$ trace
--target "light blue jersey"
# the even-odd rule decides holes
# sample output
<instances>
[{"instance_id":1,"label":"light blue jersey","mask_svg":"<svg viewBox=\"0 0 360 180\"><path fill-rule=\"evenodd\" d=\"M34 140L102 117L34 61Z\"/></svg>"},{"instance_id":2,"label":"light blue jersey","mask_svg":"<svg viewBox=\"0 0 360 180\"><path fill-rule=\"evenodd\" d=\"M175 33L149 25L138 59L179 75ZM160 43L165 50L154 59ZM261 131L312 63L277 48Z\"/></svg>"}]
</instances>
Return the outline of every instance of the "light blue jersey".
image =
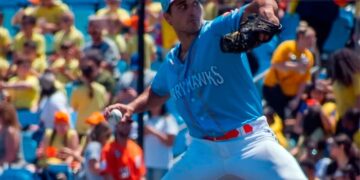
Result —
<instances>
[{"instance_id":1,"label":"light blue jersey","mask_svg":"<svg viewBox=\"0 0 360 180\"><path fill-rule=\"evenodd\" d=\"M197 38L193 42L184 63L179 59L180 45L177 46L168 53L166 61L159 70L151 86L152 91L157 95L164 96L169 94L174 100L178 111L185 121L189 129L191 136L199 138L207 136L222 136L227 131L232 130L257 119L262 115L261 99L253 82L246 55L244 54L223 53L220 48L220 38L224 35L238 29L244 8L239 10L235 10L212 21L204 23Z\"/></svg>"}]
</instances>

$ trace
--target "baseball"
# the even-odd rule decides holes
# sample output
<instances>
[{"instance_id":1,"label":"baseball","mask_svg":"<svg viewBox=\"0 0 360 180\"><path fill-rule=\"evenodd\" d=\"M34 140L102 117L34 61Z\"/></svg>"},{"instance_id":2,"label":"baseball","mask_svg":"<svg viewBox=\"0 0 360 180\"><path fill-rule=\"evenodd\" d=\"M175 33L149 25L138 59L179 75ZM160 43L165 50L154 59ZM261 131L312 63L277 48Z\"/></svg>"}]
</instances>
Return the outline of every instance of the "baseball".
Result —
<instances>
[{"instance_id":1,"label":"baseball","mask_svg":"<svg viewBox=\"0 0 360 180\"><path fill-rule=\"evenodd\" d=\"M121 111L117 109L113 109L110 113L109 118L108 116L108 121L111 123L115 123L115 124L121 120L122 116L122 115Z\"/></svg>"}]
</instances>

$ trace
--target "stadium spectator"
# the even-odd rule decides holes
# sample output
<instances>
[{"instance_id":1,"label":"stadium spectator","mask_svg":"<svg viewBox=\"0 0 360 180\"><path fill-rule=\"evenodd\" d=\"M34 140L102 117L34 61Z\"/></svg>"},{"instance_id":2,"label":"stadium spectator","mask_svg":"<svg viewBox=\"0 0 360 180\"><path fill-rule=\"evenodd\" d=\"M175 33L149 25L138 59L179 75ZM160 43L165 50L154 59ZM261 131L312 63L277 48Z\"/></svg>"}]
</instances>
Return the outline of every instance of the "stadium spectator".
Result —
<instances>
[{"instance_id":1,"label":"stadium spectator","mask_svg":"<svg viewBox=\"0 0 360 180\"><path fill-rule=\"evenodd\" d=\"M72 12L66 12L60 17L59 24L60 29L54 36L54 46L55 52L57 52L61 50L61 45L65 43L66 42L70 42L76 47L80 49L81 49L84 44L84 39L83 35L74 25L74 16Z\"/></svg>"},{"instance_id":2,"label":"stadium spectator","mask_svg":"<svg viewBox=\"0 0 360 180\"><path fill-rule=\"evenodd\" d=\"M8 164L14 164L20 161L21 159L19 155L20 155L20 146L21 136L20 125L19 125L17 117L15 108L10 104L6 102L0 102L0 167L7 163Z\"/></svg>"},{"instance_id":3,"label":"stadium spectator","mask_svg":"<svg viewBox=\"0 0 360 180\"><path fill-rule=\"evenodd\" d=\"M343 133L347 134L350 139L354 142L358 149L360 149L360 110L356 108L350 108L345 114L342 120Z\"/></svg>"},{"instance_id":4,"label":"stadium spectator","mask_svg":"<svg viewBox=\"0 0 360 180\"><path fill-rule=\"evenodd\" d=\"M156 48L155 44L154 39L150 34L149 24L148 21L145 21L145 25L144 30L145 28L144 41L144 69L149 69L151 64L156 58ZM139 17L135 15L134 14L129 21L124 24L128 25L131 29L130 30L130 37L128 41L128 53L130 57L131 57L138 53L138 37L137 33L138 27L138 23Z\"/></svg>"},{"instance_id":5,"label":"stadium spectator","mask_svg":"<svg viewBox=\"0 0 360 180\"><path fill-rule=\"evenodd\" d=\"M82 83L75 88L72 94L71 99L71 105L74 110L78 113L76 124L76 129L79 134L81 140L87 135L87 131L89 130L90 126L85 122L87 117L89 117L92 113L97 111L101 111L107 103L108 99L107 94L105 87L95 81L96 79L96 72L99 67L93 62L99 60L99 58L95 56L91 55L85 55L80 64L80 68L82 73Z\"/></svg>"},{"instance_id":6,"label":"stadium spectator","mask_svg":"<svg viewBox=\"0 0 360 180\"><path fill-rule=\"evenodd\" d=\"M107 97L107 101L111 99L114 92L116 81L113 74L112 75L112 71L106 68L107 63L103 60L103 56L101 54L98 50L90 50L92 51L87 51L86 56L87 58L88 56L88 61L85 63L88 63L95 67L94 70L93 74L96 82L104 86L106 90Z\"/></svg>"},{"instance_id":7,"label":"stadium spectator","mask_svg":"<svg viewBox=\"0 0 360 180\"><path fill-rule=\"evenodd\" d=\"M146 169L142 149L133 141L129 137L130 132L131 128L131 122L121 122L116 125L115 130L115 139L113 142L109 143L105 146L103 150L103 154L106 164L106 168L105 172L108 178L113 178L111 179L118 180L125 179L134 180L143 179L146 173Z\"/></svg>"},{"instance_id":8,"label":"stadium spectator","mask_svg":"<svg viewBox=\"0 0 360 180\"><path fill-rule=\"evenodd\" d=\"M93 16L92 15L89 19L88 33L90 34L92 41L87 43L84 48L85 53L89 51L94 49L99 50L106 61L109 65L115 66L120 58L120 56L115 44L113 41L105 37L104 36L104 31L108 25L108 23L107 19L103 19Z\"/></svg>"},{"instance_id":9,"label":"stadium spectator","mask_svg":"<svg viewBox=\"0 0 360 180\"><path fill-rule=\"evenodd\" d=\"M336 104L332 101L326 99L327 90L326 85L321 81L323 80L319 80L314 83L308 86L307 90L308 94L300 104L299 110L296 117L296 124L294 129L296 133L300 134L304 132L306 135L310 135L317 128L321 128L324 134L328 134L329 135L335 133L336 125L338 118L336 110ZM313 119L311 118L309 119L310 113L317 117ZM310 120L305 122L305 119ZM304 118L305 115L308 118Z\"/></svg>"},{"instance_id":10,"label":"stadium spectator","mask_svg":"<svg viewBox=\"0 0 360 180\"><path fill-rule=\"evenodd\" d=\"M314 63L314 58L309 49L315 42L315 32L310 26L299 26L297 30L297 35L296 40L292 40L286 41L280 44L275 51L272 58L270 70L266 75L264 79L264 85L263 89L264 97L270 107L272 107L282 119L285 119L285 108L290 107L292 111L296 111L307 83L311 83L311 74L310 70Z\"/></svg>"},{"instance_id":11,"label":"stadium spectator","mask_svg":"<svg viewBox=\"0 0 360 180\"><path fill-rule=\"evenodd\" d=\"M137 97L137 85L139 77L139 71L138 73L139 67L139 59L137 55L133 55L135 56L132 56L129 71L125 72L120 78L117 84L116 91L116 96L114 99L115 102L127 103L130 102ZM155 75L155 72L149 69L145 69L144 74L144 82L145 87L149 86Z\"/></svg>"},{"instance_id":12,"label":"stadium spectator","mask_svg":"<svg viewBox=\"0 0 360 180\"><path fill-rule=\"evenodd\" d=\"M217 0L207 0L204 6L204 19L207 20L211 20L215 19L218 15L219 8L219 4Z\"/></svg>"},{"instance_id":13,"label":"stadium spectator","mask_svg":"<svg viewBox=\"0 0 360 180\"><path fill-rule=\"evenodd\" d=\"M158 2L151 0L145 0L145 18L148 22L150 24L148 24L150 32L154 33L155 30L158 30L159 26L160 28L161 17L162 19L161 12L162 8L160 2Z\"/></svg>"},{"instance_id":14,"label":"stadium spectator","mask_svg":"<svg viewBox=\"0 0 360 180\"><path fill-rule=\"evenodd\" d=\"M67 151L68 148L72 151L76 151L79 145L78 136L77 132L73 129L70 128L70 122L69 115L64 112L59 111L54 114L54 128L50 129L46 129L44 137L38 150L38 155L40 158L39 162L38 162L41 167L45 167L46 165L53 164L57 164L66 163L70 166L74 159L73 156L68 156L67 153L62 153L62 151Z\"/></svg>"},{"instance_id":15,"label":"stadium spectator","mask_svg":"<svg viewBox=\"0 0 360 180\"><path fill-rule=\"evenodd\" d=\"M356 156L354 146L352 146L352 141L344 134L340 134L335 137L328 140L328 144L330 152L330 155L333 160L328 166L326 170L326 179L359 179L360 177L360 173L359 158L360 157Z\"/></svg>"},{"instance_id":16,"label":"stadium spectator","mask_svg":"<svg viewBox=\"0 0 360 180\"><path fill-rule=\"evenodd\" d=\"M128 19L130 16L128 11L120 7L121 1L122 0L104 0L106 3L106 7L103 8L98 10L96 14L98 16L102 16L104 17L114 15L120 20L122 21Z\"/></svg>"},{"instance_id":17,"label":"stadium spectator","mask_svg":"<svg viewBox=\"0 0 360 180\"><path fill-rule=\"evenodd\" d=\"M37 53L36 48L37 50L37 44L33 41L26 41L24 44L23 50L17 54L15 55L22 56L23 56L27 58L31 61L31 68L34 75L39 76L48 68L48 65L46 60L45 57L38 54Z\"/></svg>"},{"instance_id":18,"label":"stadium spectator","mask_svg":"<svg viewBox=\"0 0 360 180\"><path fill-rule=\"evenodd\" d=\"M7 53L9 52L11 43L11 38L9 33L7 29L4 27L3 26L4 15L3 12L0 11L0 61L6 60L7 58ZM0 63L0 70L1 68L1 62Z\"/></svg>"},{"instance_id":19,"label":"stadium spectator","mask_svg":"<svg viewBox=\"0 0 360 180\"><path fill-rule=\"evenodd\" d=\"M40 95L40 87L38 78L31 73L31 61L25 57L19 57L15 60L16 68L16 76L12 77L8 82L4 82L0 83L0 89L8 91L10 96L11 101L17 110L30 110L35 111L37 108L38 102Z\"/></svg>"},{"instance_id":20,"label":"stadium spectator","mask_svg":"<svg viewBox=\"0 0 360 180\"><path fill-rule=\"evenodd\" d=\"M24 43L27 41L32 41L36 43L36 47L37 47L36 51L39 56L44 57L45 57L45 51L46 47L45 40L43 35L36 32L35 30L36 22L36 18L33 16L23 16L21 22L21 31L15 36L13 44L13 51L16 52L22 52L24 47Z\"/></svg>"},{"instance_id":21,"label":"stadium spectator","mask_svg":"<svg viewBox=\"0 0 360 180\"><path fill-rule=\"evenodd\" d=\"M65 13L70 11L67 5L57 0L40 0L40 4L35 7L34 8L30 14L37 18L37 20L43 33L53 33L59 30L60 28L59 26L61 17L65 14L63 13Z\"/></svg>"},{"instance_id":22,"label":"stadium spectator","mask_svg":"<svg viewBox=\"0 0 360 180\"><path fill-rule=\"evenodd\" d=\"M270 127L273 131L278 141L284 148L288 148L288 142L284 134L283 133L283 124L281 119L275 112L272 108L267 106L268 107L264 107L264 114Z\"/></svg>"},{"instance_id":23,"label":"stadium spectator","mask_svg":"<svg viewBox=\"0 0 360 180\"><path fill-rule=\"evenodd\" d=\"M116 45L121 58L124 59L128 59L127 50L127 43L125 39L124 35L120 34L121 30L123 25L122 24L116 16L110 16L108 19L108 24L107 29L108 35L107 33L107 38L111 39Z\"/></svg>"},{"instance_id":24,"label":"stadium spectator","mask_svg":"<svg viewBox=\"0 0 360 180\"><path fill-rule=\"evenodd\" d=\"M46 129L53 129L54 127L54 123L55 113L60 111L63 112L68 113L69 108L67 107L68 105L67 99L63 91L62 91L56 87L55 83L56 79L54 74L50 72L45 72L40 78L41 91L40 110L40 119Z\"/></svg>"},{"instance_id":25,"label":"stadium spectator","mask_svg":"<svg viewBox=\"0 0 360 180\"><path fill-rule=\"evenodd\" d=\"M51 70L56 76L56 80L57 80L64 85L68 83L72 82L78 79L79 78L81 73L79 65L79 61L74 54L74 51L76 51L79 49L70 41L66 41L61 44L60 49L58 52L59 53L59 57L53 62L51 66Z\"/></svg>"},{"instance_id":26,"label":"stadium spectator","mask_svg":"<svg viewBox=\"0 0 360 180\"><path fill-rule=\"evenodd\" d=\"M85 166L85 175L87 180L100 180L104 178L102 176L105 169L103 161L101 160L102 148L104 146L105 146L112 134L112 132L107 122L103 121L102 121L93 128L90 135L90 141L86 147L85 152L84 150Z\"/></svg>"},{"instance_id":27,"label":"stadium spectator","mask_svg":"<svg viewBox=\"0 0 360 180\"><path fill-rule=\"evenodd\" d=\"M159 180L166 174L169 169L171 165L173 156L172 149L174 142L175 137L178 132L178 127L175 119L167 111L165 105L157 107L153 107L149 112L149 118L145 123L145 131L144 143L145 161L147 169L147 180Z\"/></svg>"},{"instance_id":28,"label":"stadium spectator","mask_svg":"<svg viewBox=\"0 0 360 180\"><path fill-rule=\"evenodd\" d=\"M360 57L353 51L349 49L345 48L334 53L331 57L331 78L333 81L333 89L336 102L337 110L339 114L340 118L344 116L345 112L349 109L355 107L360 109Z\"/></svg>"}]
</instances>

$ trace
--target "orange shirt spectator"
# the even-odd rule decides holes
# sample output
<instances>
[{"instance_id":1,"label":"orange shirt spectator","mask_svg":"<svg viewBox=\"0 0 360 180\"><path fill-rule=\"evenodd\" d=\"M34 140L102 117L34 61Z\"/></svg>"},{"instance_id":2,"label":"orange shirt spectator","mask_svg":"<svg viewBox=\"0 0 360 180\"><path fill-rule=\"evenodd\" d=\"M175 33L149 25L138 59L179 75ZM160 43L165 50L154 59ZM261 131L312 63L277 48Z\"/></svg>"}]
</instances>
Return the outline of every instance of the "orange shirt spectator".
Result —
<instances>
[{"instance_id":1,"label":"orange shirt spectator","mask_svg":"<svg viewBox=\"0 0 360 180\"><path fill-rule=\"evenodd\" d=\"M118 180L138 180L142 178L146 173L146 169L143 156L143 152L141 148L132 140L128 139L125 146L119 144L115 141L108 144L104 147L103 151L103 155L106 162L106 173L110 175L113 179Z\"/></svg>"},{"instance_id":2,"label":"orange shirt spectator","mask_svg":"<svg viewBox=\"0 0 360 180\"><path fill-rule=\"evenodd\" d=\"M131 122L126 122L120 122L115 125L115 127L111 127L114 129L115 140L112 142L107 144L104 148L102 154L103 160L105 160L106 166L105 172L108 177L112 179L117 180L138 180L142 179L145 175L146 171L145 163L142 149L133 141L129 139L131 128Z\"/></svg>"}]
</instances>

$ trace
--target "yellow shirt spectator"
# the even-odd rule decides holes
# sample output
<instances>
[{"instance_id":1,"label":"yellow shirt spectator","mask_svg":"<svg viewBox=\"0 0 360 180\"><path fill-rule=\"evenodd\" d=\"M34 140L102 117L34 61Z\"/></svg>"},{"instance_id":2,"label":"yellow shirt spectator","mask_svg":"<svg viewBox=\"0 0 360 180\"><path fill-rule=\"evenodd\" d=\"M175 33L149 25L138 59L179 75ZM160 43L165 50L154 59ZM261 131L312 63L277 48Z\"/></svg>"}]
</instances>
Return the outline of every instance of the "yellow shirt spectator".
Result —
<instances>
[{"instance_id":1,"label":"yellow shirt spectator","mask_svg":"<svg viewBox=\"0 0 360 180\"><path fill-rule=\"evenodd\" d=\"M122 8L119 8L115 11L117 12L111 12L108 7L107 9L106 7L104 8L103 8L97 11L96 15L99 16L111 16L115 15L116 16L121 20L125 20L130 18L130 16L128 12L127 10L126 12L126 10Z\"/></svg>"},{"instance_id":2,"label":"yellow shirt spectator","mask_svg":"<svg viewBox=\"0 0 360 180\"><path fill-rule=\"evenodd\" d=\"M323 104L321 109L322 109L323 112L326 117L335 117L335 122L331 122L332 124L331 123L331 128L332 132L335 132L336 130L337 121L339 120L339 116L336 108L336 104L333 102L327 102Z\"/></svg>"},{"instance_id":3,"label":"yellow shirt spectator","mask_svg":"<svg viewBox=\"0 0 360 180\"><path fill-rule=\"evenodd\" d=\"M30 76L25 77L27 78L23 80L18 78L19 77L14 77L9 80L9 84L13 84L21 82L27 82L25 83L31 84L32 88L30 89L10 89L9 92L10 97L11 101L17 109L25 108L28 109L33 109L38 106L37 105L40 95L40 87L38 78L30 75Z\"/></svg>"},{"instance_id":4,"label":"yellow shirt spectator","mask_svg":"<svg viewBox=\"0 0 360 180\"><path fill-rule=\"evenodd\" d=\"M355 107L355 101L360 95L360 73L354 75L353 80L353 84L350 86L345 86L339 82L335 81L333 85L333 91L334 93L337 106L337 110L341 118L349 108Z\"/></svg>"},{"instance_id":5,"label":"yellow shirt spectator","mask_svg":"<svg viewBox=\"0 0 360 180\"><path fill-rule=\"evenodd\" d=\"M52 143L51 141L51 146L54 147L59 150L63 148L64 147L64 143L65 139L78 138L77 135L76 131L73 129L69 129L67 133L66 134L66 138L65 136L61 136L57 134L54 135L54 138ZM53 136L54 131L51 129L46 129L45 134L45 138L49 139L50 141L52 134ZM50 147L50 144L49 145Z\"/></svg>"},{"instance_id":6,"label":"yellow shirt spectator","mask_svg":"<svg viewBox=\"0 0 360 180\"><path fill-rule=\"evenodd\" d=\"M162 18L161 22L162 32L162 40L163 48L167 50L171 49L178 41L177 35L176 34L174 30L171 25L169 25L165 19L166 18Z\"/></svg>"},{"instance_id":7,"label":"yellow shirt spectator","mask_svg":"<svg viewBox=\"0 0 360 180\"><path fill-rule=\"evenodd\" d=\"M84 44L84 38L82 33L77 29L73 26L74 27L71 27L69 32L65 32L64 30L61 30L56 33L54 37L54 45L55 51L59 51L62 44L62 43L67 42L71 42L77 47L81 49L81 48Z\"/></svg>"},{"instance_id":8,"label":"yellow shirt spectator","mask_svg":"<svg viewBox=\"0 0 360 180\"><path fill-rule=\"evenodd\" d=\"M11 38L9 34L8 30L3 27L0 26L0 58L5 59L6 59L6 54L7 52L3 50L6 50L8 48L11 43Z\"/></svg>"},{"instance_id":9,"label":"yellow shirt spectator","mask_svg":"<svg viewBox=\"0 0 360 180\"><path fill-rule=\"evenodd\" d=\"M274 132L274 133L280 144L281 145L285 148L289 147L288 146L288 144L287 140L282 131L283 131L283 126L281 118L277 115L275 114L273 118L274 120L274 121L270 126L270 127Z\"/></svg>"},{"instance_id":10,"label":"yellow shirt spectator","mask_svg":"<svg viewBox=\"0 0 360 180\"><path fill-rule=\"evenodd\" d=\"M80 136L81 135L86 134L90 126L86 123L86 119L94 112L98 111L102 111L104 107L106 104L106 92L105 88L101 85L95 82L92 82L91 85L93 89L93 96L91 99L89 96L89 89L90 88L85 85L81 85L77 88L74 91L71 98L71 105L78 114L76 125L76 129Z\"/></svg>"},{"instance_id":11,"label":"yellow shirt spectator","mask_svg":"<svg viewBox=\"0 0 360 180\"><path fill-rule=\"evenodd\" d=\"M301 73L294 71L279 71L272 67L266 75L264 79L264 85L271 87L273 87L277 84L279 84L284 94L288 96L295 96L300 88L301 84L306 83L311 81L311 74L310 70L314 63L314 59L313 54L307 49L303 52L299 52L297 49L295 40L290 40L282 43L279 46L275 51L272 58L272 64L280 63L290 61L290 56L294 55L299 62L302 58L302 56L305 56L307 60L307 69L305 73Z\"/></svg>"},{"instance_id":12,"label":"yellow shirt spectator","mask_svg":"<svg viewBox=\"0 0 360 180\"><path fill-rule=\"evenodd\" d=\"M60 72L57 72L57 70L69 71L70 74L74 77L79 77L81 73L79 67L79 61L76 59L72 59L67 62L64 58L59 58L61 59L58 59L51 65L52 69L56 69L56 74L55 72L56 78L60 83L65 84L69 83L72 80Z\"/></svg>"},{"instance_id":13,"label":"yellow shirt spectator","mask_svg":"<svg viewBox=\"0 0 360 180\"><path fill-rule=\"evenodd\" d=\"M33 33L32 37L29 39L26 38L22 32L20 32L15 36L13 46L13 48L15 52L21 52L23 51L23 47L25 42L30 40L31 41L35 42L37 47L37 54L38 54L43 57L45 57L45 39L43 35L38 33Z\"/></svg>"},{"instance_id":14,"label":"yellow shirt spectator","mask_svg":"<svg viewBox=\"0 0 360 180\"><path fill-rule=\"evenodd\" d=\"M144 53L145 65L145 69L148 68L150 68L151 63L156 52L156 48L155 43L151 35L147 34L144 34L144 40L145 48L144 46L145 55ZM128 52L130 56L131 56L138 53L138 39L137 35L135 35L131 37L128 43Z\"/></svg>"},{"instance_id":15,"label":"yellow shirt spectator","mask_svg":"<svg viewBox=\"0 0 360 180\"><path fill-rule=\"evenodd\" d=\"M9 64L7 60L2 58L0 58L0 79L4 78L8 70L9 66Z\"/></svg>"},{"instance_id":16,"label":"yellow shirt spectator","mask_svg":"<svg viewBox=\"0 0 360 180\"><path fill-rule=\"evenodd\" d=\"M37 73L42 74L48 67L48 65L46 59L42 57L39 57L37 58L32 62L31 67L34 71L35 70Z\"/></svg>"},{"instance_id":17,"label":"yellow shirt spectator","mask_svg":"<svg viewBox=\"0 0 360 180\"><path fill-rule=\"evenodd\" d=\"M113 40L117 47L120 53L126 53L127 51L127 44L123 36L119 34L115 35L110 35L106 36L110 39Z\"/></svg>"},{"instance_id":18,"label":"yellow shirt spectator","mask_svg":"<svg viewBox=\"0 0 360 180\"><path fill-rule=\"evenodd\" d=\"M158 19L161 17L161 13L162 7L160 2L153 2L146 4L146 12L147 14L146 18L149 24L149 26L152 30L156 24L160 23Z\"/></svg>"},{"instance_id":19,"label":"yellow shirt spectator","mask_svg":"<svg viewBox=\"0 0 360 180\"><path fill-rule=\"evenodd\" d=\"M212 20L217 17L218 13L218 8L215 2L211 1L212 2L206 3L206 5L204 7L204 19L207 20Z\"/></svg>"},{"instance_id":20,"label":"yellow shirt spectator","mask_svg":"<svg viewBox=\"0 0 360 180\"><path fill-rule=\"evenodd\" d=\"M50 7L50 8L42 6L38 6L33 9L31 13L31 15L35 16L37 18L43 18L49 23L53 23L58 24L61 16L66 12L70 10L69 9L67 5L63 3L56 1L58 2L55 2L54 6Z\"/></svg>"}]
</instances>

